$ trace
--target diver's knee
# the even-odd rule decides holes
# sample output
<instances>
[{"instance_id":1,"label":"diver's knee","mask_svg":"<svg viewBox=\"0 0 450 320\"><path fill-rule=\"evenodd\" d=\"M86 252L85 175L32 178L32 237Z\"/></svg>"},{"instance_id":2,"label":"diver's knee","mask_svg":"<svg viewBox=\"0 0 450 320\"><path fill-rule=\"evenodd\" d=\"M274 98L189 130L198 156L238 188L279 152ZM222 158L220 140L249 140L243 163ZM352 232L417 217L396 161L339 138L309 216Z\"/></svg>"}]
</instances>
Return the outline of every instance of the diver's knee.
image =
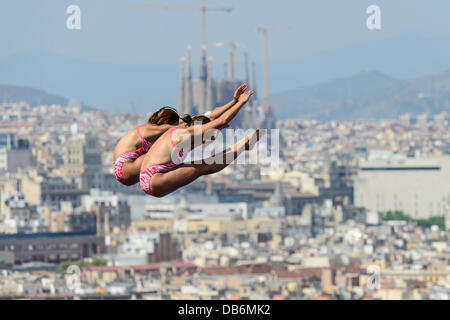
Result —
<instances>
[{"instance_id":1,"label":"diver's knee","mask_svg":"<svg viewBox=\"0 0 450 320\"><path fill-rule=\"evenodd\" d=\"M163 196L167 195L158 188L152 188L151 190L151 194L153 197L160 198L165 197Z\"/></svg>"},{"instance_id":2,"label":"diver's knee","mask_svg":"<svg viewBox=\"0 0 450 320\"><path fill-rule=\"evenodd\" d=\"M203 170L203 174L206 175L208 175L216 173L220 171L224 168L224 165L218 164L210 164L212 165L207 165Z\"/></svg>"}]
</instances>

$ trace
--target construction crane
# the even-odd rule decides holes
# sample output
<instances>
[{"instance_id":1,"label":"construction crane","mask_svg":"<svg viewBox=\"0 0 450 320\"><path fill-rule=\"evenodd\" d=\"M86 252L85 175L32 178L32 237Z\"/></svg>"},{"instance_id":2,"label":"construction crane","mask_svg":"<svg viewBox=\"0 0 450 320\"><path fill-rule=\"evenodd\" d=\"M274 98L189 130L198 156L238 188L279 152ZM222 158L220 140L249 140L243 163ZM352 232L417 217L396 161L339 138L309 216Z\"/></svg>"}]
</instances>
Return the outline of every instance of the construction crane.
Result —
<instances>
[{"instance_id":1,"label":"construction crane","mask_svg":"<svg viewBox=\"0 0 450 320\"><path fill-rule=\"evenodd\" d=\"M231 79L234 80L236 79L236 48L239 47L245 48L246 47L245 43L235 42L217 42L213 44L217 47L221 47L230 46L232 50L231 49L230 56L230 63Z\"/></svg>"},{"instance_id":2,"label":"construction crane","mask_svg":"<svg viewBox=\"0 0 450 320\"><path fill-rule=\"evenodd\" d=\"M257 28L257 31L262 33L263 37L263 83L264 87L263 92L263 105L264 107L268 107L268 97L269 95L268 90L269 92L268 85L268 31L277 30L289 30L293 28L289 26L269 26L265 25Z\"/></svg>"},{"instance_id":3,"label":"construction crane","mask_svg":"<svg viewBox=\"0 0 450 320\"><path fill-rule=\"evenodd\" d=\"M234 8L212 7L206 7L206 0L202 0L202 6L185 6L171 5L159 4L137 3L131 3L130 5L134 7L141 8L151 8L158 9L175 10L196 11L200 11L202 14L202 48L206 48L206 13L213 11L225 12L230 13Z\"/></svg>"}]
</instances>

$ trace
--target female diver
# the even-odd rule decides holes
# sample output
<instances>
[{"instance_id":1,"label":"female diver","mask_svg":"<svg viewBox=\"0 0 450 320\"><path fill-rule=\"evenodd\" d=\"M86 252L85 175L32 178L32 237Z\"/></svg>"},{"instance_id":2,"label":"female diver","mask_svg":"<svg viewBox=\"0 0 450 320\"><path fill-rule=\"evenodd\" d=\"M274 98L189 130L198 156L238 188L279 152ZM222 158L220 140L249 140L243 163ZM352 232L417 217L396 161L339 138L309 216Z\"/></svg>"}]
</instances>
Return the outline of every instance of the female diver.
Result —
<instances>
[{"instance_id":1,"label":"female diver","mask_svg":"<svg viewBox=\"0 0 450 320\"><path fill-rule=\"evenodd\" d=\"M114 156L113 168L116 179L123 184L129 186L139 182L140 169L145 155L149 150L153 143L164 133L169 129L192 119L189 115L181 118L175 109L168 107L164 107L151 115L148 122L130 130L120 139L114 151ZM244 83L235 91L233 100L221 107L217 108L211 112L207 113L209 120L215 120L225 112L236 104L241 94L245 92L247 87Z\"/></svg>"},{"instance_id":2,"label":"female diver","mask_svg":"<svg viewBox=\"0 0 450 320\"><path fill-rule=\"evenodd\" d=\"M216 131L225 128L251 96L254 91L250 91L239 94L237 101L233 106L221 114L213 120L203 116L193 117L188 121L170 129L162 135L144 157L141 167L140 180L140 187L148 194L155 197L162 197L192 182L201 176L215 173L221 171L240 155L243 151L251 149L260 137L259 129L238 142L229 149L224 151L208 159L202 159L201 164L193 163L182 163L187 155L188 151L204 143L204 139L205 133L210 134L212 129ZM193 125L197 122L201 122L201 125Z\"/></svg>"}]
</instances>

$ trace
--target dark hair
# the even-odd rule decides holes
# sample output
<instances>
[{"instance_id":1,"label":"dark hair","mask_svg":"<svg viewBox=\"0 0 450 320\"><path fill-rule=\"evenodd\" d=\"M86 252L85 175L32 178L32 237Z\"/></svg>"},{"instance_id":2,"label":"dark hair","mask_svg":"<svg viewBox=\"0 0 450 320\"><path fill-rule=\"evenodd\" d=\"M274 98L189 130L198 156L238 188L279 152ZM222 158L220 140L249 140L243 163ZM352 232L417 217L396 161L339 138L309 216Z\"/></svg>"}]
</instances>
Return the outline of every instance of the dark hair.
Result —
<instances>
[{"instance_id":1,"label":"dark hair","mask_svg":"<svg viewBox=\"0 0 450 320\"><path fill-rule=\"evenodd\" d=\"M201 122L201 124L205 124L211 121L210 118L207 117L203 115L193 116L186 114L180 119L182 120L186 123L188 127L194 124L194 122Z\"/></svg>"},{"instance_id":2,"label":"dark hair","mask_svg":"<svg viewBox=\"0 0 450 320\"><path fill-rule=\"evenodd\" d=\"M165 106L160 109L152 114L149 119L148 122L152 124L160 125L165 124L170 124L174 125L178 124L180 117L176 110L175 109L168 106Z\"/></svg>"}]
</instances>

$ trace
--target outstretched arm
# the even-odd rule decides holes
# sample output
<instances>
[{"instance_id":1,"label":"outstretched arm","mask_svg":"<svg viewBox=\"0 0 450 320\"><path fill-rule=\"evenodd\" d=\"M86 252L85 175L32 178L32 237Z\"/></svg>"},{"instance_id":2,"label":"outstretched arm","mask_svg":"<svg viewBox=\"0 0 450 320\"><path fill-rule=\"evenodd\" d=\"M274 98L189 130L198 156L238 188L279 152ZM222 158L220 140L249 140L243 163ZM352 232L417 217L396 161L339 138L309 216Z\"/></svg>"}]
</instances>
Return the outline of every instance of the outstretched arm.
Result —
<instances>
[{"instance_id":1,"label":"outstretched arm","mask_svg":"<svg viewBox=\"0 0 450 320\"><path fill-rule=\"evenodd\" d=\"M215 109L209 114L206 116L212 120L214 120L218 118L237 103L238 103L240 96L245 92L247 88L247 84L242 84L235 92L233 98L231 101L223 106L219 107Z\"/></svg>"},{"instance_id":2,"label":"outstretched arm","mask_svg":"<svg viewBox=\"0 0 450 320\"><path fill-rule=\"evenodd\" d=\"M244 93L240 95L238 102L226 111L218 118L208 123L201 126L201 134L211 129L222 129L227 126L229 122L231 122L243 106L247 103L249 99L254 93L253 91L249 91ZM192 136L194 135L195 125L190 127L186 128Z\"/></svg>"},{"instance_id":3,"label":"outstretched arm","mask_svg":"<svg viewBox=\"0 0 450 320\"><path fill-rule=\"evenodd\" d=\"M176 130L172 133L175 135L171 137L172 144L182 144L191 142L191 137L198 135L202 135L209 130L214 129L220 130L227 127L229 122L231 121L254 93L253 91L249 91L244 93L240 95L238 102L234 105L228 110L223 113L220 117L214 120L202 125L200 130L198 130L198 126L195 125L184 128L180 131Z\"/></svg>"}]
</instances>

